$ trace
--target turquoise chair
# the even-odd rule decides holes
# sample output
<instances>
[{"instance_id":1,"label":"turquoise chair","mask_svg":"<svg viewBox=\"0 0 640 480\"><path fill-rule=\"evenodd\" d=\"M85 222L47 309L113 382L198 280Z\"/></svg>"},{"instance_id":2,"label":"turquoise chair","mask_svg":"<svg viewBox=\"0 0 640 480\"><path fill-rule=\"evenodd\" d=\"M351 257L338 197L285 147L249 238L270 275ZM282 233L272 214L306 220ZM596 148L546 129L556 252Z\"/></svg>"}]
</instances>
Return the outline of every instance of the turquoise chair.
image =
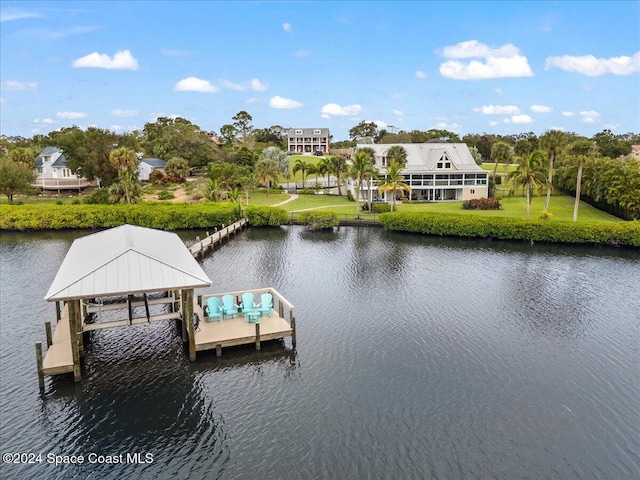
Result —
<instances>
[{"instance_id":1,"label":"turquoise chair","mask_svg":"<svg viewBox=\"0 0 640 480\"><path fill-rule=\"evenodd\" d=\"M246 292L248 293L243 293L241 297L242 301L240 307L242 310L243 317L245 313L251 313L255 310L256 306L254 303L254 294L250 292Z\"/></svg>"},{"instance_id":2,"label":"turquoise chair","mask_svg":"<svg viewBox=\"0 0 640 480\"><path fill-rule=\"evenodd\" d=\"M207 297L207 315L209 323L215 319L222 320L222 308L220 304L220 298L216 297Z\"/></svg>"},{"instance_id":3,"label":"turquoise chair","mask_svg":"<svg viewBox=\"0 0 640 480\"><path fill-rule=\"evenodd\" d=\"M273 303L273 299L272 294L268 293L264 293L262 294L261 295L261 302L259 310L260 313L267 313L270 318L272 314Z\"/></svg>"},{"instance_id":4,"label":"turquoise chair","mask_svg":"<svg viewBox=\"0 0 640 480\"><path fill-rule=\"evenodd\" d=\"M237 316L238 312L238 305L234 303L234 297L229 294L222 296L222 312L225 317L233 316L233 317Z\"/></svg>"}]
</instances>

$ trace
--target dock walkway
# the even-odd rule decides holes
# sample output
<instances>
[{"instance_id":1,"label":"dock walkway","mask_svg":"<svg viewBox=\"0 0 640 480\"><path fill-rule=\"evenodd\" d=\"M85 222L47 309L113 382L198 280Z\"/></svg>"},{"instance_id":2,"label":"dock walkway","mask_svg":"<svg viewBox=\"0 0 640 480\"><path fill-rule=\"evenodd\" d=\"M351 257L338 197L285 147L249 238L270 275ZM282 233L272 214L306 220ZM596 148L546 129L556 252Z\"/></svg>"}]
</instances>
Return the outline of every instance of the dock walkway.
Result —
<instances>
[{"instance_id":1,"label":"dock walkway","mask_svg":"<svg viewBox=\"0 0 640 480\"><path fill-rule=\"evenodd\" d=\"M241 219L232 224L217 231L201 240L197 239L195 243L189 247L189 250L193 256L199 255L203 257L207 250L215 248L216 244L221 243L226 238L237 233L237 231L242 229L248 225L247 218L241 218Z\"/></svg>"},{"instance_id":2,"label":"dock walkway","mask_svg":"<svg viewBox=\"0 0 640 480\"><path fill-rule=\"evenodd\" d=\"M68 304L61 310L61 317L56 326L52 339L52 343L48 347L42 366L43 373L49 375L53 375L73 372L73 361L70 335L68 309Z\"/></svg>"}]
</instances>

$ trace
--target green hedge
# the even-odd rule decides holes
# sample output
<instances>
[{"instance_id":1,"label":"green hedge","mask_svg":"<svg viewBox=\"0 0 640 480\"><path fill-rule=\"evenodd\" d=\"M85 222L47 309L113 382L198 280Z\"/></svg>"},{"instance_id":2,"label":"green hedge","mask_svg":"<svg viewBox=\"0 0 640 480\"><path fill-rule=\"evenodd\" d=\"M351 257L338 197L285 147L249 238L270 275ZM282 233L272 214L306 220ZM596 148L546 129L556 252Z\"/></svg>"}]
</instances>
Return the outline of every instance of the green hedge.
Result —
<instances>
[{"instance_id":1,"label":"green hedge","mask_svg":"<svg viewBox=\"0 0 640 480\"><path fill-rule=\"evenodd\" d=\"M517 240L526 240L556 243L595 244L640 247L640 221L612 223L551 221L529 220L500 217L479 217L468 215L414 212L381 213L380 220L384 228L391 230L436 235L491 238Z\"/></svg>"},{"instance_id":2,"label":"green hedge","mask_svg":"<svg viewBox=\"0 0 640 480\"><path fill-rule=\"evenodd\" d=\"M299 216L299 222L307 226L311 230L319 230L330 229L339 226L338 215L334 212L310 211L304 211Z\"/></svg>"},{"instance_id":3,"label":"green hedge","mask_svg":"<svg viewBox=\"0 0 640 480\"><path fill-rule=\"evenodd\" d=\"M275 207L261 206L257 206L249 205L245 211L245 215L248 221L251 226L278 226L289 223L289 214L283 209Z\"/></svg>"},{"instance_id":4,"label":"green hedge","mask_svg":"<svg viewBox=\"0 0 640 480\"><path fill-rule=\"evenodd\" d=\"M153 228L168 230L215 227L223 224L229 225L239 218L239 211L236 205L226 203L220 204L211 203L194 205L185 204L142 203L130 205L0 205L0 230L46 230L114 227L124 224L130 224Z\"/></svg>"}]
</instances>

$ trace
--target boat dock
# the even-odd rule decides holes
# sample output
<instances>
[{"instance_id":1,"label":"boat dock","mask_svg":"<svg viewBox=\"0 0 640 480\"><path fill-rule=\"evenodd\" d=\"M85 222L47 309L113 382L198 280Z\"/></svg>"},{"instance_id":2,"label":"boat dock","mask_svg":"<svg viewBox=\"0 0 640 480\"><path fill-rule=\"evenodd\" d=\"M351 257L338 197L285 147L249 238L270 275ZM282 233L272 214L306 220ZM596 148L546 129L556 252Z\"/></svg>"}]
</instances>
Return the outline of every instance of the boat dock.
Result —
<instances>
[{"instance_id":1,"label":"boat dock","mask_svg":"<svg viewBox=\"0 0 640 480\"><path fill-rule=\"evenodd\" d=\"M188 248L189 250L194 257L199 256L203 258L207 250L213 250L217 244L222 244L223 240L233 235L237 234L238 231L248 226L247 218L241 218L241 219L228 226L223 226L221 229L216 231L210 235L207 231L207 235L202 241L196 236L196 242Z\"/></svg>"}]
</instances>

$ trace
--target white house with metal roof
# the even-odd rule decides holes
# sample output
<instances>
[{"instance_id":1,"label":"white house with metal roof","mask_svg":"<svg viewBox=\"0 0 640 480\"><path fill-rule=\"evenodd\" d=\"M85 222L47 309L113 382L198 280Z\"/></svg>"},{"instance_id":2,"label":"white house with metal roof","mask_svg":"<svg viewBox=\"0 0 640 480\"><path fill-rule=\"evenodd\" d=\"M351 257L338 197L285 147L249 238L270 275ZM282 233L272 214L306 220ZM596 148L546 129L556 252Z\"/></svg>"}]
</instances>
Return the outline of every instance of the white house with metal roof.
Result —
<instances>
[{"instance_id":1,"label":"white house with metal roof","mask_svg":"<svg viewBox=\"0 0 640 480\"><path fill-rule=\"evenodd\" d=\"M288 151L300 154L313 154L317 152L324 154L329 152L330 146L330 133L328 128L290 128L287 135L288 143Z\"/></svg>"},{"instance_id":2,"label":"white house with metal roof","mask_svg":"<svg viewBox=\"0 0 640 480\"><path fill-rule=\"evenodd\" d=\"M33 185L46 190L56 190L81 189L90 185L89 181L73 172L67 167L67 160L62 150L56 147L48 146L39 154L35 161L35 167L36 179Z\"/></svg>"},{"instance_id":3,"label":"white house with metal roof","mask_svg":"<svg viewBox=\"0 0 640 480\"><path fill-rule=\"evenodd\" d=\"M141 158L138 168L139 180L144 181L148 181L151 173L156 170L161 170L164 174L164 169L166 165L166 161L158 158Z\"/></svg>"},{"instance_id":4,"label":"white house with metal roof","mask_svg":"<svg viewBox=\"0 0 640 480\"><path fill-rule=\"evenodd\" d=\"M402 146L407 153L407 161L401 172L404 177L403 182L411 187L410 199L416 201L468 200L488 196L488 173L477 165L466 144L462 143L428 142L417 144L375 144L357 145L357 149L362 148L372 148L375 153L374 165L380 177L384 177L384 168L388 166L387 153L392 146ZM378 192L378 182L374 181L363 186L364 201L391 201L391 192ZM351 181L348 186L355 198L360 189ZM397 191L396 195L405 196L410 194Z\"/></svg>"}]
</instances>

